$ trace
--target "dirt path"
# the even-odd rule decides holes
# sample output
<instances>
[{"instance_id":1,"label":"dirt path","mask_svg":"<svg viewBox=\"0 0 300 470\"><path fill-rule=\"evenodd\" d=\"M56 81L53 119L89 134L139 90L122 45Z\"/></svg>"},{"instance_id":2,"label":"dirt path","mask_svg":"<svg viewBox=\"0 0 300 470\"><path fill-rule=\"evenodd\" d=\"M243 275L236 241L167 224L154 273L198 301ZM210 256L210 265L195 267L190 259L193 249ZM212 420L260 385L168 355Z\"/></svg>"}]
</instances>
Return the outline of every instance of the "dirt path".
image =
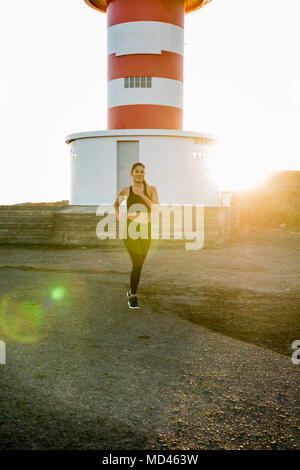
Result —
<instances>
[{"instance_id":1,"label":"dirt path","mask_svg":"<svg viewBox=\"0 0 300 470\"><path fill-rule=\"evenodd\" d=\"M139 291L142 310L133 313L128 310L125 296L130 266L128 256L123 248L110 250L92 249L47 250L43 249L0 248L1 303L0 322L7 355L6 365L0 365L1 416L0 449L239 449L299 449L299 424L297 420L300 366L291 362L291 342L299 337L299 271L300 235L284 231L261 232L244 232L239 243L223 248L189 252L176 249L152 249L145 265Z\"/></svg>"}]
</instances>

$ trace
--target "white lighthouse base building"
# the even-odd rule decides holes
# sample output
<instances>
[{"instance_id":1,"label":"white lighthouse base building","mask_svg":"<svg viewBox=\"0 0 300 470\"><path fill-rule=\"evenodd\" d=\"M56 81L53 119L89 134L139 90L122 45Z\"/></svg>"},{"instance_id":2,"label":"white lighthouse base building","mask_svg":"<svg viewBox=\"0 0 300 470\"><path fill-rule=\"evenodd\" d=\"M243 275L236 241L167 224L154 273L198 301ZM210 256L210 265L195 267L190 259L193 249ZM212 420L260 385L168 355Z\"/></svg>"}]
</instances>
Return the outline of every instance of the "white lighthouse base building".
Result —
<instances>
[{"instance_id":1,"label":"white lighthouse base building","mask_svg":"<svg viewBox=\"0 0 300 470\"><path fill-rule=\"evenodd\" d=\"M210 159L213 155L215 143L214 139L206 134L189 132L180 130L140 129L117 129L113 130L86 132L73 134L66 137L66 143L70 145L71 163L71 174L70 205L88 205L113 204L121 188L132 184L130 173L133 163L140 161L146 166L146 182L158 189L160 204L202 204L206 206L220 206L220 191L210 171Z\"/></svg>"}]
</instances>

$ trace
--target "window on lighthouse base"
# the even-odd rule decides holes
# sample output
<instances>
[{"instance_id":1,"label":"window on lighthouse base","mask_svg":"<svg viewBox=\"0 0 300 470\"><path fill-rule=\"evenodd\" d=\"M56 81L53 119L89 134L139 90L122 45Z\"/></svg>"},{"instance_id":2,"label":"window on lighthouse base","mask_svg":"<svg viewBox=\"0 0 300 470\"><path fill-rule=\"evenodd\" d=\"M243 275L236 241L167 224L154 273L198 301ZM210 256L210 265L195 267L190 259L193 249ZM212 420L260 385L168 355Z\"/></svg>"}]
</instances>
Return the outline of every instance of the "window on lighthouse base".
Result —
<instances>
[{"instance_id":1,"label":"window on lighthouse base","mask_svg":"<svg viewBox=\"0 0 300 470\"><path fill-rule=\"evenodd\" d=\"M124 88L151 88L152 86L152 77L138 76L136 77L128 77L124 78Z\"/></svg>"}]
</instances>

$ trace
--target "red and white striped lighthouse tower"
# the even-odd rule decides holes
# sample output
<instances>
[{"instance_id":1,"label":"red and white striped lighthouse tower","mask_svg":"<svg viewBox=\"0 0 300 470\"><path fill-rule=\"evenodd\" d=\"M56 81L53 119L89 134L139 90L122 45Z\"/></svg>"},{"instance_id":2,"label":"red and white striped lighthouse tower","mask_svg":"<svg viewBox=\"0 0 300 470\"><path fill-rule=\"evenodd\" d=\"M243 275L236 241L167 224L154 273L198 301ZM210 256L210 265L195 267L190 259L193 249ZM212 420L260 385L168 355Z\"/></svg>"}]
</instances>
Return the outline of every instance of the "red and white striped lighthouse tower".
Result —
<instances>
[{"instance_id":1,"label":"red and white striped lighthouse tower","mask_svg":"<svg viewBox=\"0 0 300 470\"><path fill-rule=\"evenodd\" d=\"M183 105L183 66L184 44L184 14L201 7L210 0L85 0L88 5L107 14L108 97L108 129L182 129Z\"/></svg>"},{"instance_id":2,"label":"red and white striped lighthouse tower","mask_svg":"<svg viewBox=\"0 0 300 470\"><path fill-rule=\"evenodd\" d=\"M161 203L173 203L219 205L219 190L211 177L207 163L209 152L215 142L210 135L182 130L183 112L184 15L198 9L212 0L84 0L90 7L107 14L108 108L108 130L79 133L67 136L66 141L70 145L71 161L71 189L70 204L77 205L112 204L120 188L131 184L130 170L133 162L140 161L145 164L149 178L159 189Z\"/></svg>"}]
</instances>

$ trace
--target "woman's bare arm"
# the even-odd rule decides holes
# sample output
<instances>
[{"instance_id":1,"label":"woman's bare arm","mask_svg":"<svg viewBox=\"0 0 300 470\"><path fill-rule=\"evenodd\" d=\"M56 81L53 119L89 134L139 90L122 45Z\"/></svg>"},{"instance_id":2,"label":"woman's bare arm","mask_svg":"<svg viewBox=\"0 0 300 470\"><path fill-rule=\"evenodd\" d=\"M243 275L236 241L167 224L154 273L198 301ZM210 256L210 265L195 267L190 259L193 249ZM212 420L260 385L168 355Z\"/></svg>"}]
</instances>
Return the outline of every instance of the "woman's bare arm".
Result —
<instances>
[{"instance_id":1,"label":"woman's bare arm","mask_svg":"<svg viewBox=\"0 0 300 470\"><path fill-rule=\"evenodd\" d=\"M121 202L128 197L127 190L129 188L122 188L119 193L115 201L114 206L116 212L117 220L119 220L119 207Z\"/></svg>"},{"instance_id":2,"label":"woman's bare arm","mask_svg":"<svg viewBox=\"0 0 300 470\"><path fill-rule=\"evenodd\" d=\"M144 200L147 205L147 206L151 208L152 204L159 204L158 195L157 190L155 186L152 186L151 189L151 199L150 199L143 193L141 193L141 196Z\"/></svg>"},{"instance_id":3,"label":"woman's bare arm","mask_svg":"<svg viewBox=\"0 0 300 470\"><path fill-rule=\"evenodd\" d=\"M156 188L156 187L153 186L152 189L152 194L151 196L153 205L154 204L159 204L159 201L158 192Z\"/></svg>"}]
</instances>

